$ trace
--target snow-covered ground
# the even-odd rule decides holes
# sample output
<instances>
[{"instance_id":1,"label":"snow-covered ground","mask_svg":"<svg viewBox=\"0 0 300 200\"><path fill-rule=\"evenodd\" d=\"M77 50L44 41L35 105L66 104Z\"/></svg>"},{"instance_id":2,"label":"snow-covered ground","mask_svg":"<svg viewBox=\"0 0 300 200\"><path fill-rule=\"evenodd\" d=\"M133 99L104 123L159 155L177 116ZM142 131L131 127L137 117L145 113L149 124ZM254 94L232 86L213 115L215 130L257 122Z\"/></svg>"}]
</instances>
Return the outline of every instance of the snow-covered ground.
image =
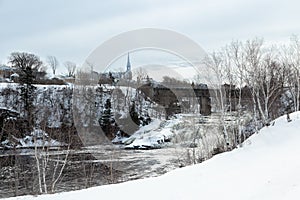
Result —
<instances>
[{"instance_id":1,"label":"snow-covered ground","mask_svg":"<svg viewBox=\"0 0 300 200\"><path fill-rule=\"evenodd\" d=\"M36 147L54 147L65 146L66 144L59 142L50 138L46 132L40 129L34 129L34 131L32 131L30 136L26 136L25 138L19 139L19 142L20 144L16 146L18 147L17 148L23 147L21 148Z\"/></svg>"},{"instance_id":2,"label":"snow-covered ground","mask_svg":"<svg viewBox=\"0 0 300 200\"><path fill-rule=\"evenodd\" d=\"M255 200L262 200L266 199L275 200L287 200L299 199L300 193L300 161L299 157L300 151L300 112L291 114L292 122L287 122L286 116L281 117L276 120L268 127L263 128L259 133L252 136L244 143L243 147L226 153L220 154L200 164L175 170L159 177L132 181L119 184L96 187L78 191L34 197L30 196L12 198L12 199L29 200L27 199L42 200L63 200L70 199L74 200L89 199L141 199L145 200L160 199L204 199L208 200L217 199L244 200L248 199Z\"/></svg>"},{"instance_id":3,"label":"snow-covered ground","mask_svg":"<svg viewBox=\"0 0 300 200\"><path fill-rule=\"evenodd\" d=\"M150 124L140 128L139 130L135 132L132 136L127 139L123 140L124 143L129 145L126 145L126 148L137 148L135 147L142 148L146 148L150 147L153 148L157 148L162 147L167 139L173 135L172 128L179 120L173 119L174 120L165 121L157 119L154 119Z\"/></svg>"},{"instance_id":4,"label":"snow-covered ground","mask_svg":"<svg viewBox=\"0 0 300 200\"><path fill-rule=\"evenodd\" d=\"M66 146L66 144L62 142L60 142L50 138L46 132L40 129L34 129L31 133L30 135L26 136L23 138L15 138L14 136L14 142L11 141L7 139L0 143L0 150L3 146L4 147L8 149L21 148L30 148L39 147L37 148L46 147L59 147Z\"/></svg>"},{"instance_id":5,"label":"snow-covered ground","mask_svg":"<svg viewBox=\"0 0 300 200\"><path fill-rule=\"evenodd\" d=\"M182 148L190 148L197 147L197 158L206 159L210 158L215 149L223 146L224 137L220 130L219 120L220 117L216 112L209 117L198 114L178 114L170 119L169 120L159 119L153 119L151 123L145 126L141 127L128 138L123 138L118 136L111 141L114 143L121 143L125 145L125 148L132 149L154 149L174 146L179 146ZM233 123L237 121L233 114L226 117L228 126L235 126ZM233 144L233 135L230 141Z\"/></svg>"}]
</instances>

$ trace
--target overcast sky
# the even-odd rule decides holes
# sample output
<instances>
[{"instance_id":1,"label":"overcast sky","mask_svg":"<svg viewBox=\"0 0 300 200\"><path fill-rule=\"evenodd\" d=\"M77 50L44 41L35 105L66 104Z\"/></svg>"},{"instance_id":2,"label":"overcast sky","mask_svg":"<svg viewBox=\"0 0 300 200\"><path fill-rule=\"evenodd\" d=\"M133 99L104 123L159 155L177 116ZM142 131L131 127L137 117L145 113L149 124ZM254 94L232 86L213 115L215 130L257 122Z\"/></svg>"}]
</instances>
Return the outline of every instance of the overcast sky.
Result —
<instances>
[{"instance_id":1,"label":"overcast sky","mask_svg":"<svg viewBox=\"0 0 300 200\"><path fill-rule=\"evenodd\" d=\"M234 39L244 40L256 37L264 37L267 42L281 43L288 41L291 35L300 33L300 2L289 0L284 1L258 0L231 0L227 1L213 0L164 0L129 0L125 1L117 0L102 1L96 0L51 0L46 1L30 0L0 0L0 63L6 63L8 55L14 51L25 51L35 53L43 59L48 55L55 55L61 63L68 60L81 64L94 49L103 42L113 36L123 32L146 27L170 29L186 35L197 42L206 51L216 50Z\"/></svg>"}]
</instances>

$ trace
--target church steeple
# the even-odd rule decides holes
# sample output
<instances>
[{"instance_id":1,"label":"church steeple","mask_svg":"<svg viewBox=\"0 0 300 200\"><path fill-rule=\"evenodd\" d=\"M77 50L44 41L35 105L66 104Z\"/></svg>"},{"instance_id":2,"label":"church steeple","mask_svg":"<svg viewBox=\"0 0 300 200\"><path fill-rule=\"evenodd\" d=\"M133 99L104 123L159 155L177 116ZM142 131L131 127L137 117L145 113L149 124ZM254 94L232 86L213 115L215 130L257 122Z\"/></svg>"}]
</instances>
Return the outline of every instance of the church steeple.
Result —
<instances>
[{"instance_id":1,"label":"church steeple","mask_svg":"<svg viewBox=\"0 0 300 200\"><path fill-rule=\"evenodd\" d=\"M131 66L129 54L128 52L127 63L126 73L127 72L131 72Z\"/></svg>"},{"instance_id":2,"label":"church steeple","mask_svg":"<svg viewBox=\"0 0 300 200\"><path fill-rule=\"evenodd\" d=\"M128 54L127 59L127 65L125 74L125 78L128 80L132 80L131 64L130 61L129 52Z\"/></svg>"}]
</instances>

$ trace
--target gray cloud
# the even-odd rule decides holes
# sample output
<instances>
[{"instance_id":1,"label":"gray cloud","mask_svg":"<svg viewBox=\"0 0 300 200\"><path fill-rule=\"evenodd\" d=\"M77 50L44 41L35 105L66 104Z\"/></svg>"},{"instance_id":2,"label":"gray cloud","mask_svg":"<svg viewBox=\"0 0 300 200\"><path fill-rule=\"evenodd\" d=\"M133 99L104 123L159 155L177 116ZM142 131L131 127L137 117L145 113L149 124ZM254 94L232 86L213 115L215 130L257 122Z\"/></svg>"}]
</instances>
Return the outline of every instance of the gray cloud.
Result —
<instances>
[{"instance_id":1,"label":"gray cloud","mask_svg":"<svg viewBox=\"0 0 300 200\"><path fill-rule=\"evenodd\" d=\"M42 56L53 55L57 56L61 61L72 60L81 64L91 51L103 42L112 36L122 32L145 27L165 28L177 31L188 36L196 41L207 50L219 48L233 39L248 39L258 36L273 42L280 42L288 40L289 36L300 32L300 26L298 22L300 15L298 11L300 3L294 0L280 1L265 0L261 1L257 0L250 1L230 0L222 1L214 0L210 1L206 0L171 1L147 0L143 1L133 0L126 1L68 0L62 1L58 0L46 1L28 0L24 1L10 0L0 0L0 37L1 41L0 50L0 62L5 62L8 55L13 51L30 51Z\"/></svg>"}]
</instances>

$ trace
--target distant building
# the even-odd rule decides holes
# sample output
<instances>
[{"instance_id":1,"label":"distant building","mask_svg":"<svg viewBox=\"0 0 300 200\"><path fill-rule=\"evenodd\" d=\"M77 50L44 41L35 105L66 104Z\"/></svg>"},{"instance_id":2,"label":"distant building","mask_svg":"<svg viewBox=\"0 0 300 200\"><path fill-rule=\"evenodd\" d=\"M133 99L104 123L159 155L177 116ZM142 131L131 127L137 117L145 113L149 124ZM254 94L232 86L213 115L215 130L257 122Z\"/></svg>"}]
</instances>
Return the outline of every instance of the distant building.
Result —
<instances>
[{"instance_id":1,"label":"distant building","mask_svg":"<svg viewBox=\"0 0 300 200\"><path fill-rule=\"evenodd\" d=\"M19 74L15 73L13 73L10 77L10 79L14 82L18 82L19 80Z\"/></svg>"},{"instance_id":2,"label":"distant building","mask_svg":"<svg viewBox=\"0 0 300 200\"><path fill-rule=\"evenodd\" d=\"M9 82L11 81L18 82L19 80L20 71L19 71L15 68L10 67L5 65L1 65L3 66L0 66L0 80L3 82ZM46 75L46 73L45 71L41 71L33 70L33 72L32 73L36 81L44 80Z\"/></svg>"},{"instance_id":3,"label":"distant building","mask_svg":"<svg viewBox=\"0 0 300 200\"><path fill-rule=\"evenodd\" d=\"M112 84L116 82L123 81L131 81L132 79L132 75L130 59L129 54L128 52L127 60L126 71L124 72L116 72L100 73L99 76L99 84Z\"/></svg>"},{"instance_id":4,"label":"distant building","mask_svg":"<svg viewBox=\"0 0 300 200\"><path fill-rule=\"evenodd\" d=\"M34 70L33 73L33 75L37 81L40 80L45 79L46 78L46 74L48 74L44 71L38 71Z\"/></svg>"},{"instance_id":5,"label":"distant building","mask_svg":"<svg viewBox=\"0 0 300 200\"><path fill-rule=\"evenodd\" d=\"M15 70L12 68L8 66L3 65L1 66L0 67L0 78L3 79L10 79L10 77L13 73L14 75Z\"/></svg>"},{"instance_id":6,"label":"distant building","mask_svg":"<svg viewBox=\"0 0 300 200\"><path fill-rule=\"evenodd\" d=\"M92 81L96 81L97 82L99 80L100 76L101 75L97 72L92 70L91 75L91 77Z\"/></svg>"}]
</instances>

